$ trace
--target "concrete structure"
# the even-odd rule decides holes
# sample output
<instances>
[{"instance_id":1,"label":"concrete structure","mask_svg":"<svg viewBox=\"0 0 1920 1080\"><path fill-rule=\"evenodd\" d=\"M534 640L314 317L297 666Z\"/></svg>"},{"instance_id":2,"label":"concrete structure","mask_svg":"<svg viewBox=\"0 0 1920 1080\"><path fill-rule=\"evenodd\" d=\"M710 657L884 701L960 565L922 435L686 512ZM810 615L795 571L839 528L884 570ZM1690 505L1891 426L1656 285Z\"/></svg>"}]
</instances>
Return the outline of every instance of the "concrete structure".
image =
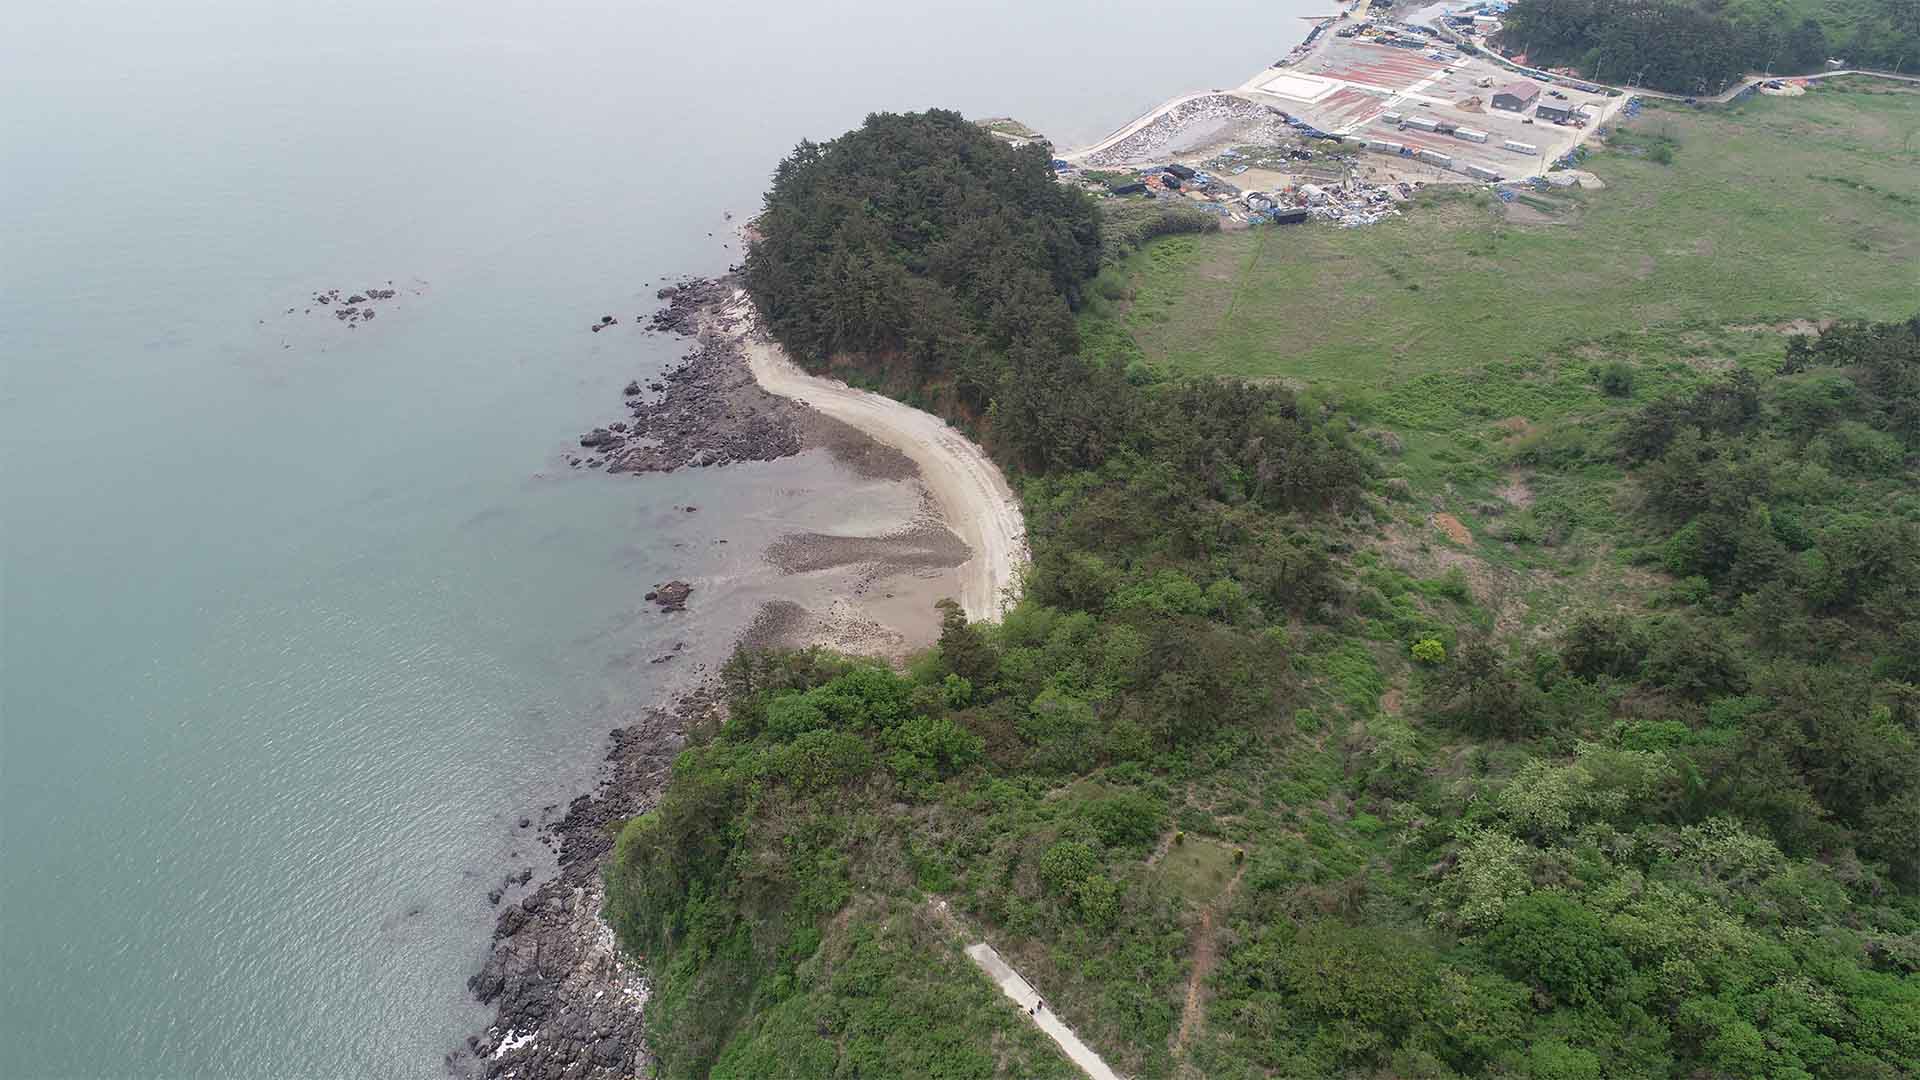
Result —
<instances>
[{"instance_id":1,"label":"concrete structure","mask_svg":"<svg viewBox=\"0 0 1920 1080\"><path fill-rule=\"evenodd\" d=\"M996 950L983 942L967 946L965 951L969 957L1035 1025L1054 1040L1072 1063L1093 1080L1122 1080L1118 1075L1044 1004L1032 986L1008 965Z\"/></svg>"},{"instance_id":2,"label":"concrete structure","mask_svg":"<svg viewBox=\"0 0 1920 1080\"><path fill-rule=\"evenodd\" d=\"M1517 81L1504 86L1493 94L1491 103L1494 108L1515 112L1524 112L1535 104L1540 94L1540 87L1534 83L1523 81Z\"/></svg>"}]
</instances>

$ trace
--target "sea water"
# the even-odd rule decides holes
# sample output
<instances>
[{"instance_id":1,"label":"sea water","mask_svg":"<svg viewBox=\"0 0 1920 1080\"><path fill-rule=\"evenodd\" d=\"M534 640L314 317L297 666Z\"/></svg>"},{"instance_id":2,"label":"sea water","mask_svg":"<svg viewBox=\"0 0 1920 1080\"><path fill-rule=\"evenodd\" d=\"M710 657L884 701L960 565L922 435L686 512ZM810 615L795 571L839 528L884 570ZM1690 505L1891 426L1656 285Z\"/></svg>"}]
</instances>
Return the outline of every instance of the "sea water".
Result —
<instances>
[{"instance_id":1,"label":"sea water","mask_svg":"<svg viewBox=\"0 0 1920 1080\"><path fill-rule=\"evenodd\" d=\"M685 342L642 332L657 287L678 274L719 272L740 256L731 234L793 142L835 136L873 110L940 106L1023 119L1067 145L1093 140L1172 93L1236 83L1295 43L1324 5L1105 3L594 4L345 0L323 4L72 1L11 9L0 55L0 840L0 1072L8 1076L427 1076L487 1015L463 989L485 952L501 876L549 864L530 827L590 785L609 730L715 661L761 600L778 592L758 554L781 531L821 527L900 488L853 479L822 456L636 479L567 468L573 436L619 415L620 387L673 364ZM314 293L391 288L373 323L340 323ZM642 594L672 576L700 584L686 615L657 615Z\"/></svg>"}]
</instances>

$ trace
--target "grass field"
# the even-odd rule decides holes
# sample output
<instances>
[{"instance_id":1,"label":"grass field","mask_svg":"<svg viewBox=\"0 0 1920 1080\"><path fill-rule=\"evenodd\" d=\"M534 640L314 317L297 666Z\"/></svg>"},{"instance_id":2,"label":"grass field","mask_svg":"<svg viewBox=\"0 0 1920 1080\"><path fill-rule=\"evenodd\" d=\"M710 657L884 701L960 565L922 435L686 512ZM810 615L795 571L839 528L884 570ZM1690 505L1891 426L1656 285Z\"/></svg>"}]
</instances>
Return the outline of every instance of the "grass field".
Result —
<instances>
[{"instance_id":1,"label":"grass field","mask_svg":"<svg viewBox=\"0 0 1920 1080\"><path fill-rule=\"evenodd\" d=\"M1568 447L1600 446L1626 409L1739 365L1768 370L1782 358L1787 333L1829 318L1903 318L1920 311L1920 91L1859 80L1794 98L1755 98L1730 111L1651 107L1585 164L1607 187L1528 196L1528 204L1504 205L1482 190L1424 193L1401 218L1368 228L1277 227L1156 240L1109 271L1081 324L1086 351L1169 375L1185 373L1285 380L1340 408L1383 441L1377 551L1387 564L1419 577L1464 570L1483 615L1503 632L1547 633L1578 603L1638 603L1665 584L1629 566L1621 524L1622 474L1599 453L1578 470L1532 468ZM1650 149L1670 147L1672 164L1654 162Z\"/></svg>"},{"instance_id":2,"label":"grass field","mask_svg":"<svg viewBox=\"0 0 1920 1080\"><path fill-rule=\"evenodd\" d=\"M1422 374L1545 358L1619 335L1708 333L1716 350L1754 348L1761 332L1725 328L1808 319L1911 315L1920 288L1920 92L1868 83L1788 99L1758 98L1725 112L1651 108L1587 164L1609 187L1543 198L1553 209L1504 207L1483 191L1425 194L1399 219L1366 229L1274 228L1160 240L1122 264L1131 299L1104 306L1084 323L1093 353L1134 357L1159 370L1263 378L1384 391ZM1634 150L1662 140L1673 146L1674 162L1665 166Z\"/></svg>"}]
</instances>

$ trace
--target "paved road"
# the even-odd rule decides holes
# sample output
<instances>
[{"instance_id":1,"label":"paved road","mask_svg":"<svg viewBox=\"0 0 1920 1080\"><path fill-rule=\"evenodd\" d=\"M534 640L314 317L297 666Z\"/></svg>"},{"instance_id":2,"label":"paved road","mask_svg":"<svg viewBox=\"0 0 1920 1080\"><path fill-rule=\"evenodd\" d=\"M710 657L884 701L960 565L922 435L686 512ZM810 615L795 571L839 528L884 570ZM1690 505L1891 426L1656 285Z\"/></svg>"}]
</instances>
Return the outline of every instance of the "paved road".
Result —
<instances>
[{"instance_id":1,"label":"paved road","mask_svg":"<svg viewBox=\"0 0 1920 1080\"><path fill-rule=\"evenodd\" d=\"M1123 1080L1104 1061L1081 1041L1075 1033L1060 1020L1050 1007L1034 1011L1039 999L1037 992L1016 972L1011 968L991 946L983 942L966 947L967 955L992 978L1007 996L1059 1045L1069 1059L1093 1080Z\"/></svg>"}]
</instances>

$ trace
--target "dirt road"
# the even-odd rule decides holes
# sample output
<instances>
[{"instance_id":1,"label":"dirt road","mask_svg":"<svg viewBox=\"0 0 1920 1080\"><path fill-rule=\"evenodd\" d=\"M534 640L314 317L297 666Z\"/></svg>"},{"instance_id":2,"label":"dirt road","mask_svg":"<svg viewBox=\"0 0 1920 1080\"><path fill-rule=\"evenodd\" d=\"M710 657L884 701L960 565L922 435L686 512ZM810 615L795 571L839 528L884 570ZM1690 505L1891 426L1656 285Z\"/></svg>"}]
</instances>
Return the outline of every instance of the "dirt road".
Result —
<instances>
[{"instance_id":1,"label":"dirt road","mask_svg":"<svg viewBox=\"0 0 1920 1080\"><path fill-rule=\"evenodd\" d=\"M970 620L995 620L1001 616L1027 558L1024 525L1018 501L1002 473L981 448L943 420L889 398L804 372L758 329L757 315L743 289L734 301L745 335L743 342L748 362L758 383L770 393L792 398L853 426L882 443L900 450L915 462L947 525L972 549L972 557L959 568L962 584L958 599Z\"/></svg>"}]
</instances>

